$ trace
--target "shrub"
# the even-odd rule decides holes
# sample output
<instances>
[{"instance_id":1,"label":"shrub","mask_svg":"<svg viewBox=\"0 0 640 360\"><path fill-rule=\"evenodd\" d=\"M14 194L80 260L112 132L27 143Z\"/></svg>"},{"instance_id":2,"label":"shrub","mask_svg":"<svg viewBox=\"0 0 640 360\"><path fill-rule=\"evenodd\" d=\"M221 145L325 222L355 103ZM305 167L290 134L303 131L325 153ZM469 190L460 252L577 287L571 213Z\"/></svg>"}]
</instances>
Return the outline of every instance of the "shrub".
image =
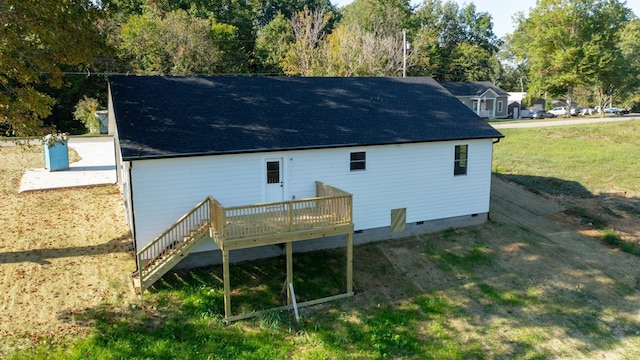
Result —
<instances>
[{"instance_id":1,"label":"shrub","mask_svg":"<svg viewBox=\"0 0 640 360\"><path fill-rule=\"evenodd\" d=\"M96 112L99 108L99 103L97 99L85 96L75 105L74 118L82 122L91 134L100 134L101 124L100 118L96 114Z\"/></svg>"}]
</instances>

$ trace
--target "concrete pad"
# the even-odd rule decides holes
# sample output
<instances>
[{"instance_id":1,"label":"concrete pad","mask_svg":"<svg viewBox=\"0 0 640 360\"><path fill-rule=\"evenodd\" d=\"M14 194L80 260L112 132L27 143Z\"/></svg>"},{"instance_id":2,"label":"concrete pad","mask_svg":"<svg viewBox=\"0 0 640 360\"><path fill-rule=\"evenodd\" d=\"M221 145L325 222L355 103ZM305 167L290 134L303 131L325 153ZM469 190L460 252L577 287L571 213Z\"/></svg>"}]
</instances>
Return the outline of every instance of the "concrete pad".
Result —
<instances>
[{"instance_id":1,"label":"concrete pad","mask_svg":"<svg viewBox=\"0 0 640 360\"><path fill-rule=\"evenodd\" d=\"M43 168L26 170L23 175L18 192L32 191L97 185L114 184L117 180L115 168L115 154L113 137L104 137L100 138L73 138L69 139L68 146L76 151L82 159L77 162L69 164L69 170L50 171Z\"/></svg>"}]
</instances>

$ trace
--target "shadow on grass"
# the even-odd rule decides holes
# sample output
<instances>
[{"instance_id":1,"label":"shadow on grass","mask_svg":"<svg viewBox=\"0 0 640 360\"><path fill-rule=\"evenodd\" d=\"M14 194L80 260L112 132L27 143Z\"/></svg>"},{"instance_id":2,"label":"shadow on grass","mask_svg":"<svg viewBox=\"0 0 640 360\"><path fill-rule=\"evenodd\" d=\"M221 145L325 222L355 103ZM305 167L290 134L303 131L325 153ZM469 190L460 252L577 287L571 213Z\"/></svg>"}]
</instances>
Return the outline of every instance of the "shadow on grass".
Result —
<instances>
[{"instance_id":1,"label":"shadow on grass","mask_svg":"<svg viewBox=\"0 0 640 360\"><path fill-rule=\"evenodd\" d=\"M583 198L592 198L595 196L579 182L550 177L522 175L502 174L498 173L496 175L504 180L510 181L518 184L524 187L529 191L538 194L545 193L556 196L562 195Z\"/></svg>"},{"instance_id":2,"label":"shadow on grass","mask_svg":"<svg viewBox=\"0 0 640 360\"><path fill-rule=\"evenodd\" d=\"M124 312L115 311L112 307L105 306L73 316L78 322L83 320L92 325L93 335L79 341L70 349L57 349L61 358L69 359L102 358L145 359L208 359L213 358L244 359L285 359L290 348L289 342L286 336L279 335L277 330L263 330L246 332L239 326L224 327L219 318L199 317L190 314L179 306L157 310L132 308Z\"/></svg>"},{"instance_id":3,"label":"shadow on grass","mask_svg":"<svg viewBox=\"0 0 640 360\"><path fill-rule=\"evenodd\" d=\"M592 200L597 206L589 208L572 205L567 205L566 214L580 219L580 225L587 225L596 229L603 230L607 229L611 218L636 218L640 217L640 199L627 196L627 193L611 193L593 194L581 184L575 181L565 180L553 177L530 176L525 175L497 174L495 175L504 180L513 182L522 186L530 192L541 195L547 194L557 197L565 197ZM631 252L636 255L640 255L640 246L637 251Z\"/></svg>"},{"instance_id":4,"label":"shadow on grass","mask_svg":"<svg viewBox=\"0 0 640 360\"><path fill-rule=\"evenodd\" d=\"M537 269L542 273L540 279L526 279L527 269L545 266L545 261L557 261L563 265L562 259L520 260L522 271L514 274L499 263L501 245L485 243L483 239L496 236L502 226L492 223L488 226L410 239L403 245L415 250L417 244L429 245L428 252L416 251L416 256L435 263L441 262L443 271L431 275L449 278L432 286L427 278L400 297L386 298L379 287L384 284L359 283L360 291L355 297L302 309L302 322L297 324L290 312L266 312L260 317L223 326L223 299L221 270L218 266L202 268L168 274L144 297L142 306L120 311L104 306L75 314L66 314L65 319L92 328L94 335L77 343L69 357L181 358L202 359L210 358L285 359L295 354L302 358L369 358L474 359L503 357L546 358L557 356L542 344L550 332L559 332L570 341L585 342L579 351L584 354L611 348L640 332L640 323L621 318L626 310L616 304L602 304L595 289L602 284L584 282L572 288L560 288L547 284L546 275L575 271L570 262L565 268ZM233 302L238 310L264 309L283 304L284 257L232 264ZM342 285L344 249L296 254L295 274L300 279L315 279L312 283L297 280L299 292L308 296L327 296ZM408 273L371 249L383 249L391 243L360 245L355 250L357 273L370 272L387 281L398 280L391 287L406 281ZM620 298L628 298L635 290L615 287L602 290L619 292ZM478 248L490 255L477 256ZM327 259L335 259L336 266L327 263ZM469 234L474 238L472 242L465 241ZM501 321L506 327L495 328ZM531 288L542 289L532 294Z\"/></svg>"},{"instance_id":5,"label":"shadow on grass","mask_svg":"<svg viewBox=\"0 0 640 360\"><path fill-rule=\"evenodd\" d=\"M17 263L29 262L41 264L42 265L49 264L51 259L74 257L89 256L99 255L120 252L128 253L132 251L132 247L130 234L127 233L109 241L101 244L96 245L62 248L39 248L20 251L4 252L0 252L0 264Z\"/></svg>"}]
</instances>

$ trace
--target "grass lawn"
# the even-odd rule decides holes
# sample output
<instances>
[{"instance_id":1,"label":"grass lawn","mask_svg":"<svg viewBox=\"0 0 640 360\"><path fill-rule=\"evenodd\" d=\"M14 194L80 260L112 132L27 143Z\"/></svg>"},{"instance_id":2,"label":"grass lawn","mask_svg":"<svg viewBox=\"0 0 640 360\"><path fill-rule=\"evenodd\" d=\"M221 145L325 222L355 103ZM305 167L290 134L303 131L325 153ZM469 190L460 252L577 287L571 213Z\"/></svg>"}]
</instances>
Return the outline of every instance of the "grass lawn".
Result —
<instances>
[{"instance_id":1,"label":"grass lawn","mask_svg":"<svg viewBox=\"0 0 640 360\"><path fill-rule=\"evenodd\" d=\"M507 129L499 130L506 136L494 148L494 172L504 175L506 179L513 180L526 186L553 194L579 196L599 195L609 193L626 193L630 196L640 197L640 155L639 157L640 122L636 120L606 124L597 123L578 126L570 126L518 129Z\"/></svg>"},{"instance_id":2,"label":"grass lawn","mask_svg":"<svg viewBox=\"0 0 640 360\"><path fill-rule=\"evenodd\" d=\"M620 243L632 243L639 233L640 202L639 165L634 153L640 148L640 121L619 123L538 129L502 130L506 137L495 146L494 170L498 174L492 187L491 220L484 225L393 241L357 246L354 250L355 297L302 309L300 324L287 312L267 312L260 317L224 326L221 267L217 266L169 273L141 298L132 295L127 275L134 268L117 188L111 186L16 195L21 169L39 166L39 152L0 149L0 163L17 165L0 170L4 200L0 221L6 235L0 244L1 335L5 341L0 357L15 359L149 359L357 359L630 358L640 357L640 326L639 257L620 250ZM231 265L233 311L266 309L284 302L285 259L276 258ZM295 289L299 298L316 298L344 291L344 249L294 255Z\"/></svg>"}]
</instances>

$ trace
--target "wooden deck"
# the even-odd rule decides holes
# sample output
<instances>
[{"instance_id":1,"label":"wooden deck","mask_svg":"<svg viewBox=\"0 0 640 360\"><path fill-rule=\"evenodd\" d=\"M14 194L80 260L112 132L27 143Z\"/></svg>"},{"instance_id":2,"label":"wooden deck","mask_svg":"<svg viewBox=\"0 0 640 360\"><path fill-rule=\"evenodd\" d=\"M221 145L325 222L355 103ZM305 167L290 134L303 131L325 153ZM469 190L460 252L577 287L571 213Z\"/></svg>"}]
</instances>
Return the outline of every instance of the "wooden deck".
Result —
<instances>
[{"instance_id":1,"label":"wooden deck","mask_svg":"<svg viewBox=\"0 0 640 360\"><path fill-rule=\"evenodd\" d=\"M231 288L229 272L229 252L233 250L286 243L287 284L293 283L293 268L292 259L294 242L340 235L346 235L347 259L346 269L347 285L346 292L340 296L317 300L312 303L317 303L353 295L352 265L353 255L352 195L336 188L317 182L315 198L225 208L212 198L211 205L211 221L212 237L222 251L223 259L223 269L225 320L230 321L246 318L247 314L233 316L231 310ZM293 299L287 286L288 307L292 305Z\"/></svg>"},{"instance_id":2,"label":"wooden deck","mask_svg":"<svg viewBox=\"0 0 640 360\"><path fill-rule=\"evenodd\" d=\"M247 314L232 316L231 309L229 265L229 251L283 243L286 247L287 265L287 283L293 283L292 248L294 242L340 235L346 235L347 259L346 269L347 288L345 293L334 297L315 300L308 304L312 304L353 295L352 270L353 246L352 195L329 185L316 182L316 197L306 199L241 206L225 207L212 197L205 199L152 242L137 253L140 289L143 291L158 279L198 245L202 240L203 224L207 224L209 235L220 248L222 252L225 312L225 320L231 321L247 317ZM292 304L291 294L288 294L288 307Z\"/></svg>"},{"instance_id":3,"label":"wooden deck","mask_svg":"<svg viewBox=\"0 0 640 360\"><path fill-rule=\"evenodd\" d=\"M273 244L284 243L343 234L354 231L351 216L351 195L337 195L339 196L324 197L254 205L224 208L214 200L212 212L218 216L212 216L213 222L211 226L217 233L214 240L222 250L233 250Z\"/></svg>"}]
</instances>

